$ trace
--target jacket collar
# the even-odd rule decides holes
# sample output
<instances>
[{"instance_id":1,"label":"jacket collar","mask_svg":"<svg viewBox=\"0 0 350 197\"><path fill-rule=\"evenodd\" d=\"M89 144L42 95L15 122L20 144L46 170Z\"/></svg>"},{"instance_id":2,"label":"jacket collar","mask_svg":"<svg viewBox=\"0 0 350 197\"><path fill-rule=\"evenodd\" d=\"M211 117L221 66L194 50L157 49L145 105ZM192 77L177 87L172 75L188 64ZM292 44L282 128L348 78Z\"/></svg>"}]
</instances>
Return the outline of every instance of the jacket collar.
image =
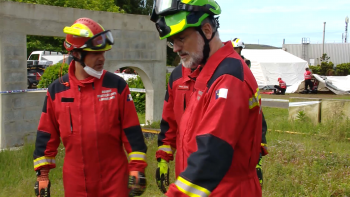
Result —
<instances>
[{"instance_id":1,"label":"jacket collar","mask_svg":"<svg viewBox=\"0 0 350 197\"><path fill-rule=\"evenodd\" d=\"M196 81L195 88L198 89L205 89L206 85L217 68L222 61L227 57L235 52L231 42L223 42L224 46L222 47L217 51L210 57L209 58L207 62L201 71Z\"/></svg>"}]
</instances>

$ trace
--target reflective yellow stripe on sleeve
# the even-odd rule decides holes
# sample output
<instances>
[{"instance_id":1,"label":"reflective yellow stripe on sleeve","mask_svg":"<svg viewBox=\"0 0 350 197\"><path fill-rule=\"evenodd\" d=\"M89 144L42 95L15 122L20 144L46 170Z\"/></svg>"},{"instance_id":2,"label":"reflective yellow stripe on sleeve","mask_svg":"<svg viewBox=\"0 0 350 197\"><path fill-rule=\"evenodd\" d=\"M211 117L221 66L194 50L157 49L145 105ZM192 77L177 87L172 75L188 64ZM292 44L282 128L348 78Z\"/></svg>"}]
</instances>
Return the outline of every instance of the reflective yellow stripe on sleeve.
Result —
<instances>
[{"instance_id":1,"label":"reflective yellow stripe on sleeve","mask_svg":"<svg viewBox=\"0 0 350 197\"><path fill-rule=\"evenodd\" d=\"M182 192L191 197L207 197L209 196L211 192L208 190L204 188L194 184L190 182L179 176L175 183L176 187Z\"/></svg>"},{"instance_id":2,"label":"reflective yellow stripe on sleeve","mask_svg":"<svg viewBox=\"0 0 350 197\"><path fill-rule=\"evenodd\" d=\"M263 143L261 143L261 146L267 147L267 144Z\"/></svg>"},{"instance_id":3,"label":"reflective yellow stripe on sleeve","mask_svg":"<svg viewBox=\"0 0 350 197\"><path fill-rule=\"evenodd\" d=\"M44 157L40 157L34 160L34 167L35 169L42 166L46 165L50 165L55 164L55 157L48 157L42 156Z\"/></svg>"},{"instance_id":4,"label":"reflective yellow stripe on sleeve","mask_svg":"<svg viewBox=\"0 0 350 197\"><path fill-rule=\"evenodd\" d=\"M130 161L133 160L139 160L146 161L146 154L142 152L131 152L129 155Z\"/></svg>"},{"instance_id":5,"label":"reflective yellow stripe on sleeve","mask_svg":"<svg viewBox=\"0 0 350 197\"><path fill-rule=\"evenodd\" d=\"M161 150L167 153L168 154L173 154L173 152L170 145L161 145L163 146L159 146L158 149L159 150Z\"/></svg>"},{"instance_id":6,"label":"reflective yellow stripe on sleeve","mask_svg":"<svg viewBox=\"0 0 350 197\"><path fill-rule=\"evenodd\" d=\"M257 88L256 92L249 100L249 109L253 109L254 107L259 106L260 108L260 104L259 102L261 98L261 96L259 92L259 88Z\"/></svg>"}]
</instances>

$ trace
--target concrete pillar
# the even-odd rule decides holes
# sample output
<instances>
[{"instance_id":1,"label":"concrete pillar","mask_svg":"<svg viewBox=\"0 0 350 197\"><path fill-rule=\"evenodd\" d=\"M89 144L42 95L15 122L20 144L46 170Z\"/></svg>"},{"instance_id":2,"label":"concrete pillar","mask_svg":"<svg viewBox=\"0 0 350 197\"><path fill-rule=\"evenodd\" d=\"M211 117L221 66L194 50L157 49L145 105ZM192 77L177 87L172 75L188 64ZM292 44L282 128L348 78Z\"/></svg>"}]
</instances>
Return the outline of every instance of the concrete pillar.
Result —
<instances>
[{"instance_id":1,"label":"concrete pillar","mask_svg":"<svg viewBox=\"0 0 350 197\"><path fill-rule=\"evenodd\" d=\"M21 33L9 32L0 29L0 91L26 89L27 84L26 53L26 35ZM22 132L21 128L25 127L26 122L22 123L17 121L23 120L24 116L20 116L25 112L19 110L15 112L13 112L11 107L18 107L19 105L18 95L24 95L22 94L0 94L0 102L1 106L0 111L0 149L10 146L10 147L14 146L19 143L14 136Z\"/></svg>"},{"instance_id":2,"label":"concrete pillar","mask_svg":"<svg viewBox=\"0 0 350 197\"><path fill-rule=\"evenodd\" d=\"M0 85L0 90L2 91L11 90L26 89L27 85L27 70L26 61L27 57L26 52L27 54L26 47L26 35L21 33L11 32L6 32L4 31L0 33Z\"/></svg>"}]
</instances>

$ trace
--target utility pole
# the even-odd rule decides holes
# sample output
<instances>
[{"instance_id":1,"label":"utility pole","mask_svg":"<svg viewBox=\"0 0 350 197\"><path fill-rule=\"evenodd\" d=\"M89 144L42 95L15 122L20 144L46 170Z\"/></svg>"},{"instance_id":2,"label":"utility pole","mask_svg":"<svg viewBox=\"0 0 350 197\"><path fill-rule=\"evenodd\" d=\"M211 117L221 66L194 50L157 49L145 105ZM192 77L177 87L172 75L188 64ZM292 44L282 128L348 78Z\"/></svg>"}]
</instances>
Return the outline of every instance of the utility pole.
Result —
<instances>
[{"instance_id":1,"label":"utility pole","mask_svg":"<svg viewBox=\"0 0 350 197\"><path fill-rule=\"evenodd\" d=\"M324 53L324 49L325 37L325 32L326 22L324 22L324 26L323 35L323 44L322 55L322 57Z\"/></svg>"},{"instance_id":2,"label":"utility pole","mask_svg":"<svg viewBox=\"0 0 350 197\"><path fill-rule=\"evenodd\" d=\"M345 30L345 41L343 42L347 43L347 32L349 20L349 19L348 15L345 19L345 25L346 23Z\"/></svg>"}]
</instances>

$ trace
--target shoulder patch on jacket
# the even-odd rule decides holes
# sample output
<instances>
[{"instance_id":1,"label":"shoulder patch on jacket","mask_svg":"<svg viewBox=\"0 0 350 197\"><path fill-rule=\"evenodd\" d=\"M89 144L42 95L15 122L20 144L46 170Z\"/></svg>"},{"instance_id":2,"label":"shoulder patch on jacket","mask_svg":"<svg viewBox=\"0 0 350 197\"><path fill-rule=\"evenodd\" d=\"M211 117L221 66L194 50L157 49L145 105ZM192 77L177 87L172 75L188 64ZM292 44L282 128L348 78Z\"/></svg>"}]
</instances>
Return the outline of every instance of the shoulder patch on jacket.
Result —
<instances>
[{"instance_id":1,"label":"shoulder patch on jacket","mask_svg":"<svg viewBox=\"0 0 350 197\"><path fill-rule=\"evenodd\" d=\"M171 90L173 87L173 82L174 82L179 79L182 78L182 64L179 64L173 71L170 76L169 80L168 84L169 83Z\"/></svg>"},{"instance_id":2,"label":"shoulder patch on jacket","mask_svg":"<svg viewBox=\"0 0 350 197\"><path fill-rule=\"evenodd\" d=\"M102 87L109 88L117 88L118 94L121 94L125 88L127 84L124 79L115 74L112 73L107 71L103 78Z\"/></svg>"},{"instance_id":3,"label":"shoulder patch on jacket","mask_svg":"<svg viewBox=\"0 0 350 197\"><path fill-rule=\"evenodd\" d=\"M52 100L53 102L55 99L55 95L61 92L63 92L70 89L70 86L66 86L60 83L63 81L64 82L69 82L69 78L67 73L66 75L62 76L62 79L56 79L53 83L49 85L48 90L49 93Z\"/></svg>"},{"instance_id":4,"label":"shoulder patch on jacket","mask_svg":"<svg viewBox=\"0 0 350 197\"><path fill-rule=\"evenodd\" d=\"M233 76L242 81L244 80L243 66L241 61L239 59L231 58L225 58L220 64L215 71L210 80L209 79L207 86L209 90L211 86L216 80L216 79L223 75L228 74Z\"/></svg>"}]
</instances>

